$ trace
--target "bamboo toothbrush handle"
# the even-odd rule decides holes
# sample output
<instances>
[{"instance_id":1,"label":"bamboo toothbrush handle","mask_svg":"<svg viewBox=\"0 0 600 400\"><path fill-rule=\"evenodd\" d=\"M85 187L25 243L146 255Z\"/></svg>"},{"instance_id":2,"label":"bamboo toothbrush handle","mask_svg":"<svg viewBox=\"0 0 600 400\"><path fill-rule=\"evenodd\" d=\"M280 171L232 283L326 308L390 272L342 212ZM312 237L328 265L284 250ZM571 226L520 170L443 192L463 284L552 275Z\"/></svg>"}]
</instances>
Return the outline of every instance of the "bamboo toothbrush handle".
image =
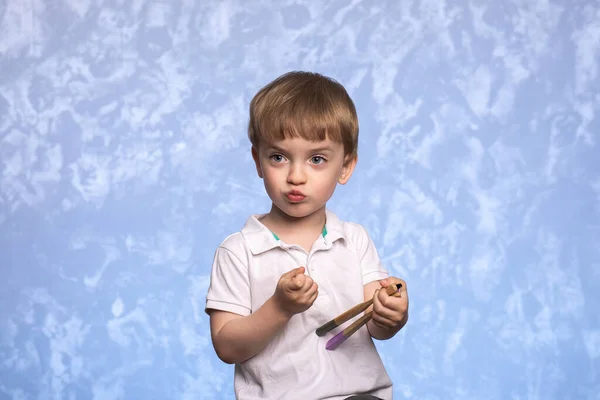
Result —
<instances>
[{"instance_id":1,"label":"bamboo toothbrush handle","mask_svg":"<svg viewBox=\"0 0 600 400\"><path fill-rule=\"evenodd\" d=\"M357 331L371 320L372 316L372 311L368 311L370 312L366 313L347 328L337 334L326 343L326 350L334 350L341 344Z\"/></svg>"},{"instance_id":2,"label":"bamboo toothbrush handle","mask_svg":"<svg viewBox=\"0 0 600 400\"><path fill-rule=\"evenodd\" d=\"M331 330L342 324L357 315L361 312L365 310L374 302L370 299L351 308L346 311L335 318L324 324L315 331L318 336L322 336Z\"/></svg>"},{"instance_id":3,"label":"bamboo toothbrush handle","mask_svg":"<svg viewBox=\"0 0 600 400\"><path fill-rule=\"evenodd\" d=\"M334 329L342 324L348 320L359 314L368 308L373 302L372 298L355 306L349 309L343 313L319 327L316 331L317 336L324 336L328 332ZM394 295L398 295L398 291L401 287L401 284L391 284L386 289L387 294L391 296Z\"/></svg>"}]
</instances>

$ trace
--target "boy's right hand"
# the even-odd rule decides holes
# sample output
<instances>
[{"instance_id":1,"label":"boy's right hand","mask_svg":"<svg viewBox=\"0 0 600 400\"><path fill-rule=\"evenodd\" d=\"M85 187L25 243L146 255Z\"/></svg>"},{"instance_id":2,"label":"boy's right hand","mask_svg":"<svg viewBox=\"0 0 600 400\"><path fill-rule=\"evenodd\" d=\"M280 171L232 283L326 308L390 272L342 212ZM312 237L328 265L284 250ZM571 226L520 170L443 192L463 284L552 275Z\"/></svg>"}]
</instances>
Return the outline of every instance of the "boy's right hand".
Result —
<instances>
[{"instance_id":1,"label":"boy's right hand","mask_svg":"<svg viewBox=\"0 0 600 400\"><path fill-rule=\"evenodd\" d=\"M306 268L300 267L292 270L282 275L278 282L274 296L276 303L283 312L291 316L295 314L303 312L312 306L318 295L318 285L308 276L304 274Z\"/></svg>"}]
</instances>

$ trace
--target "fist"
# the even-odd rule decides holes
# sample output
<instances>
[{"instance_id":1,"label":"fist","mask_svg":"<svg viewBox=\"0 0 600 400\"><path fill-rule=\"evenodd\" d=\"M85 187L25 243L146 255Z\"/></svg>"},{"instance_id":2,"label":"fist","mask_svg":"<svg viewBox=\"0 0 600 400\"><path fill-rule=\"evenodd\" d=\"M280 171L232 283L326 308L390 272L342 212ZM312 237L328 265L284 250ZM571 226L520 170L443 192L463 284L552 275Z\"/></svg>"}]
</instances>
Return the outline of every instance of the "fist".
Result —
<instances>
[{"instance_id":1,"label":"fist","mask_svg":"<svg viewBox=\"0 0 600 400\"><path fill-rule=\"evenodd\" d=\"M308 276L304 274L306 268L300 267L292 270L282 275L279 280L274 295L276 302L280 309L289 315L294 315L303 312L312 306L318 295L318 285Z\"/></svg>"},{"instance_id":2,"label":"fist","mask_svg":"<svg viewBox=\"0 0 600 400\"><path fill-rule=\"evenodd\" d=\"M395 330L401 328L406 322L408 318L408 311L409 303L407 289L405 281L394 277L390 277L380 281L380 285L384 288L391 284L402 283L401 289L392 296L387 294L386 290L379 289L375 291L373 298L373 312L372 316L373 322L377 326L391 330Z\"/></svg>"}]
</instances>

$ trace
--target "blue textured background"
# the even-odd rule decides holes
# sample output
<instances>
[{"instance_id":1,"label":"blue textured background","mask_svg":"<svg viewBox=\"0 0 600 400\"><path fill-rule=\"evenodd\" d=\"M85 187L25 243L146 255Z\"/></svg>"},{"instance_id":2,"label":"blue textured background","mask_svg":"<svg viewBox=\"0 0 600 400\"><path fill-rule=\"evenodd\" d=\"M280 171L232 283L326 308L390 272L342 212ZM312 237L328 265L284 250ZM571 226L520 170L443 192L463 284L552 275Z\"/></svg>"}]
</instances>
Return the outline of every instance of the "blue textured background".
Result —
<instances>
[{"instance_id":1,"label":"blue textured background","mask_svg":"<svg viewBox=\"0 0 600 400\"><path fill-rule=\"evenodd\" d=\"M270 203L253 168L246 133L248 101L260 87L278 75L294 68L325 72L345 84L358 106L361 128L358 169L348 185L339 189L329 207L342 218L365 224L390 272L407 280L411 297L411 320L400 336L379 345L394 382L396 399L600 399L600 151L597 143L600 130L600 3L596 1L411 1L383 2L249 1L1 0L0 13L0 399L231 399L233 368L220 362L213 353L204 303L214 248L226 235L241 228L249 214L267 211Z\"/></svg>"}]
</instances>

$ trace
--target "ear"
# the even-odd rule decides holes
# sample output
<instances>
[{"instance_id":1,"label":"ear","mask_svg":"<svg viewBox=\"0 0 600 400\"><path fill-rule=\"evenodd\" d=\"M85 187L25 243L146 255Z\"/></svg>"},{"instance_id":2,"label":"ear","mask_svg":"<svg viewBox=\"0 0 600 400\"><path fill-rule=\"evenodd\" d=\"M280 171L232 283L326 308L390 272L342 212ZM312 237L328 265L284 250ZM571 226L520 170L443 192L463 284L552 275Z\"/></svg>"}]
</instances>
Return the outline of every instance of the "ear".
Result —
<instances>
[{"instance_id":1,"label":"ear","mask_svg":"<svg viewBox=\"0 0 600 400\"><path fill-rule=\"evenodd\" d=\"M338 179L338 183L343 185L348 182L356 166L358 157L356 154L352 155L346 156L340 177Z\"/></svg>"},{"instance_id":2,"label":"ear","mask_svg":"<svg viewBox=\"0 0 600 400\"><path fill-rule=\"evenodd\" d=\"M258 150L256 147L252 146L251 151L252 156L255 163L255 166L259 177L262 179L263 177L262 169L260 164Z\"/></svg>"}]
</instances>

